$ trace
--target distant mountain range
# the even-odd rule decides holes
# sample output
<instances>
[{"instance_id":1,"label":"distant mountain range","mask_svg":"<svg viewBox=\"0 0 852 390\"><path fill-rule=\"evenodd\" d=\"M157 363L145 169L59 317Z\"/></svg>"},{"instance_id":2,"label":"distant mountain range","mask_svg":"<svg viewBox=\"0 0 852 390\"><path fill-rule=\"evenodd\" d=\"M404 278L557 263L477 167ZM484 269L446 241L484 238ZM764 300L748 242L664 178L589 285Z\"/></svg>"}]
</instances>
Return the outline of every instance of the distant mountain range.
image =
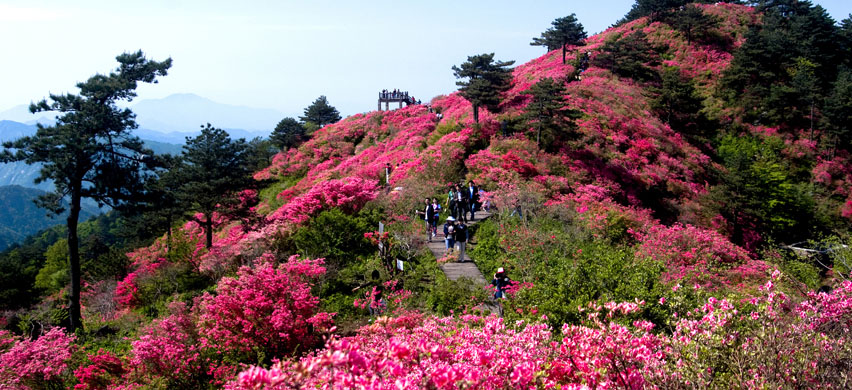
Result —
<instances>
[{"instance_id":1,"label":"distant mountain range","mask_svg":"<svg viewBox=\"0 0 852 390\"><path fill-rule=\"evenodd\" d=\"M48 217L46 211L36 206L32 201L46 192L37 189L14 185L10 186L0 186L0 251L17 242L37 232L55 225L64 223L67 216L67 211L60 216ZM81 222L102 212L92 205L83 204L80 217Z\"/></svg>"},{"instance_id":2,"label":"distant mountain range","mask_svg":"<svg viewBox=\"0 0 852 390\"><path fill-rule=\"evenodd\" d=\"M134 133L142 139L174 144L183 144L186 137L198 135L201 126L207 123L226 130L234 138L266 137L286 114L270 109L263 109L218 103L194 94L175 94L161 99L142 99L129 107L136 113L139 129ZM38 123L49 124L56 118L50 113L31 114L27 105L19 105L0 113L0 120L12 121L27 125L34 125Z\"/></svg>"}]
</instances>

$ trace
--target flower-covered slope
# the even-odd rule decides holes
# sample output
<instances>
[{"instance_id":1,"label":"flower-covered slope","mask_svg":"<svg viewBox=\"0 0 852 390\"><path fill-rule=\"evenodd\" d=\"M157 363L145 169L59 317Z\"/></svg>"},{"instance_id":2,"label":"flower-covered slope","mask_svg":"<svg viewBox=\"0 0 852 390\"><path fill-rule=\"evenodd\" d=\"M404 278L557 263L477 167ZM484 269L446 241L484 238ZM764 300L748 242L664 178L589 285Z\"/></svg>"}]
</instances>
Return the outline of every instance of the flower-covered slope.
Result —
<instances>
[{"instance_id":1,"label":"flower-covered slope","mask_svg":"<svg viewBox=\"0 0 852 390\"><path fill-rule=\"evenodd\" d=\"M661 23L650 24L642 18L589 38L585 46L570 48L568 65L562 64L560 51L555 51L515 68L512 88L506 93L501 115L482 111L480 125L473 125L470 103L456 93L432 99L431 108L416 105L397 110L358 114L316 131L308 142L275 156L271 166L255 174L256 179L296 183L282 190L274 201L257 208L266 215L260 225L247 227L223 220L212 250L208 252L198 243L199 270L237 269L238 258L258 256L277 233L300 225L323 209L335 207L352 213L370 201L380 201L387 211L408 210L420 202L421 196L440 193L447 177L465 176L485 186L498 207L512 207L521 192L533 194L539 203L552 207L566 207L587 213L581 217L593 227L604 228L608 219L618 215L631 220L638 240L649 240L665 229L656 219L662 211L669 221L696 222L694 201L705 192L712 160L653 114L646 86L591 65L580 80L566 79L574 71L570 60L587 51L594 60L604 43L641 29L655 45L665 48L666 66L677 66L683 74L698 79L701 93L707 95L732 57L729 52L687 43L680 33ZM568 106L583 112L577 123L580 140L557 153L545 153L523 134L501 135L501 122L522 114L529 98L524 92L533 84L546 76L564 83ZM740 44L745 30L757 17L750 7L721 4L704 6L705 11L721 18L720 32L732 38L733 46ZM729 269L748 262L748 255L736 255L724 265ZM713 234L706 228L687 226L690 237ZM189 236L198 236L198 227L191 222L184 228ZM721 254L691 254L697 258L720 258ZM162 254L149 253L149 263L158 263ZM668 250L688 253L693 247ZM401 191L383 191L382 187L401 188ZM137 259L140 270L157 266L145 266ZM684 246L697 240L683 239ZM721 244L704 249L729 247ZM684 271L673 271L673 275L684 275Z\"/></svg>"}]
</instances>

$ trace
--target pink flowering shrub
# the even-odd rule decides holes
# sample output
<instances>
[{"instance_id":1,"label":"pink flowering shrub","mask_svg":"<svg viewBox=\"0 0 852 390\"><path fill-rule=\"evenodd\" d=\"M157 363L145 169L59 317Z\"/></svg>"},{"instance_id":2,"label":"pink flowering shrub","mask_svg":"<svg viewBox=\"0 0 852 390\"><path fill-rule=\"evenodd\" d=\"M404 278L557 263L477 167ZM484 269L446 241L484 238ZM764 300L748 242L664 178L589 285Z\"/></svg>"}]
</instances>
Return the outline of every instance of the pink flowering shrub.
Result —
<instances>
[{"instance_id":1,"label":"pink flowering shrub","mask_svg":"<svg viewBox=\"0 0 852 390\"><path fill-rule=\"evenodd\" d=\"M200 306L198 322L201 347L214 349L239 356L249 354L253 356L260 351L270 356L280 356L300 348L309 348L318 336L330 327L331 317L328 313L317 313L319 299L310 293L314 280L325 272L322 259L301 259L296 254L276 268L271 255L267 255L254 267L242 266L235 278L225 277L220 280L215 295L205 293L196 304ZM314 327L313 333L309 327Z\"/></svg>"},{"instance_id":2,"label":"pink flowering shrub","mask_svg":"<svg viewBox=\"0 0 852 390\"><path fill-rule=\"evenodd\" d=\"M708 286L734 285L762 277L766 274L767 266L762 261L752 260L745 250L735 245L715 231L688 225L675 224L669 227L658 225L651 227L646 234L633 232L639 242L636 256L663 262L666 268L663 277L664 281L675 281L686 280Z\"/></svg>"},{"instance_id":3,"label":"pink flowering shrub","mask_svg":"<svg viewBox=\"0 0 852 390\"><path fill-rule=\"evenodd\" d=\"M44 385L61 379L68 372L68 363L77 348L73 343L75 339L75 335L67 335L61 328L53 328L34 340L24 339L12 336L8 331L0 330L0 389L21 389L40 388Z\"/></svg>"},{"instance_id":4,"label":"pink flowering shrub","mask_svg":"<svg viewBox=\"0 0 852 390\"><path fill-rule=\"evenodd\" d=\"M377 196L377 185L375 181L370 181L358 178L349 178L338 180L330 180L320 183L304 194L297 197L284 205L269 216L269 220L281 220L296 224L301 224L320 211L325 208L336 207L348 212L354 212L361 208L364 204Z\"/></svg>"},{"instance_id":5,"label":"pink flowering shrub","mask_svg":"<svg viewBox=\"0 0 852 390\"><path fill-rule=\"evenodd\" d=\"M88 354L87 357L91 363L87 365L82 365L73 372L79 383L74 386L74 390L95 390L106 389L125 374L126 368L121 359L109 352L101 349L95 354Z\"/></svg>"},{"instance_id":6,"label":"pink flowering shrub","mask_svg":"<svg viewBox=\"0 0 852 390\"><path fill-rule=\"evenodd\" d=\"M289 354L300 348L310 348L320 335L328 331L332 323L332 314L318 312L319 299L311 294L312 283L325 272L321 259L302 259L294 255L276 267L273 255L264 255L256 261L254 267L242 266L234 278L226 277L219 281L215 295L206 293L197 299L190 310L185 303L175 302L169 305L169 315L155 321L144 329L138 339L132 342L130 365L141 378L162 378L174 386L195 386L200 383L218 383L234 374L234 362L251 362Z\"/></svg>"},{"instance_id":7,"label":"pink flowering shrub","mask_svg":"<svg viewBox=\"0 0 852 390\"><path fill-rule=\"evenodd\" d=\"M144 329L137 340L133 341L130 362L137 372L144 376L164 378L176 384L190 384L203 380L209 362L202 354L200 339L196 325L197 317L184 303L176 302L169 305L169 315L156 320Z\"/></svg>"},{"instance_id":8,"label":"pink flowering shrub","mask_svg":"<svg viewBox=\"0 0 852 390\"><path fill-rule=\"evenodd\" d=\"M561 336L554 335L548 326L537 322L507 324L501 318L470 316L439 318L407 317L378 319L375 324L363 327L355 336L331 339L325 348L298 361L283 361L269 369L250 367L225 387L229 389L288 389L322 387L347 388L449 389L462 387L487 389L552 388L584 389L589 388L682 388L689 385L710 388L776 388L795 383L810 388L843 388L846 383L852 351L849 333L852 316L852 282L844 282L832 293L809 293L805 300L796 303L775 288L779 276L777 271L754 298L740 302L711 297L698 307L673 318L670 332L655 333L653 324L643 321L625 323L624 319L649 304L642 302L591 304L581 309L588 315L579 325L563 325ZM678 306L679 294L670 301L662 299L660 306Z\"/></svg>"}]
</instances>

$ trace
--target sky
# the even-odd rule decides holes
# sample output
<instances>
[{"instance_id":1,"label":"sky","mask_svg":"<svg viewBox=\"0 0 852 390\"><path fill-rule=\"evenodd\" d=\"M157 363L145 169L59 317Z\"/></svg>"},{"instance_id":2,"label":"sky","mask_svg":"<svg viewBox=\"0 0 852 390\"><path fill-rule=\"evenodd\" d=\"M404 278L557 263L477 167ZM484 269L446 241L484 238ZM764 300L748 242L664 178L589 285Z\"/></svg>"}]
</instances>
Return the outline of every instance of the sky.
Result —
<instances>
[{"instance_id":1,"label":"sky","mask_svg":"<svg viewBox=\"0 0 852 390\"><path fill-rule=\"evenodd\" d=\"M140 86L138 99L156 99L177 93L193 93L221 103L279 110L285 115L296 116L319 95L324 95L344 116L376 109L377 93L383 89L402 89L425 101L457 89L451 67L464 62L469 55L495 52L495 59L524 63L545 53L543 48L530 46L529 42L550 26L553 19L575 13L590 35L603 30L622 17L630 8L634 0L490 1L383 1L341 1L319 0L283 1L152 0L141 2L119 1L0 1L0 111L43 98L50 93L78 92L74 85L96 73L106 73L116 68L115 55L141 49L153 60L174 59L172 70L156 84ZM838 21L852 13L852 0L816 0Z\"/></svg>"}]
</instances>

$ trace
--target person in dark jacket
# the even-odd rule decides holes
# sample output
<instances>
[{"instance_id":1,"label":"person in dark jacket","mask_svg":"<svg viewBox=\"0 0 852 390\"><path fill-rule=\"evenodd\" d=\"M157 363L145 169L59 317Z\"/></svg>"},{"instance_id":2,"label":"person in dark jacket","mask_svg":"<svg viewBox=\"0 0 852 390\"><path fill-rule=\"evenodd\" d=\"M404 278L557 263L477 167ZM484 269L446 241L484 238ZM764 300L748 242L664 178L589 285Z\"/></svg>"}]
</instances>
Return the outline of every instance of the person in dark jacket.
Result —
<instances>
[{"instance_id":1,"label":"person in dark jacket","mask_svg":"<svg viewBox=\"0 0 852 390\"><path fill-rule=\"evenodd\" d=\"M468 197L468 207L470 214L470 221L475 221L475 213L479 206L479 188L475 186L474 181L469 181L468 186L466 189Z\"/></svg>"},{"instance_id":2,"label":"person in dark jacket","mask_svg":"<svg viewBox=\"0 0 852 390\"><path fill-rule=\"evenodd\" d=\"M505 295L506 289L510 286L512 282L507 275L503 267L500 267L494 275L493 279L491 283L495 288L494 297L498 299L505 299Z\"/></svg>"},{"instance_id":3,"label":"person in dark jacket","mask_svg":"<svg viewBox=\"0 0 852 390\"><path fill-rule=\"evenodd\" d=\"M458 215L455 217L459 220L463 222L467 222L468 205L470 198L467 187L460 185L456 185L457 199L457 205Z\"/></svg>"},{"instance_id":4,"label":"person in dark jacket","mask_svg":"<svg viewBox=\"0 0 852 390\"><path fill-rule=\"evenodd\" d=\"M428 241L431 242L434 235L433 228L436 228L437 219L436 210L429 198L425 198L424 209L423 211L417 211L417 213L423 217L426 223L427 237Z\"/></svg>"},{"instance_id":5,"label":"person in dark jacket","mask_svg":"<svg viewBox=\"0 0 852 390\"><path fill-rule=\"evenodd\" d=\"M466 244L468 237L468 228L464 223L460 221L456 221L454 236L457 245L459 249L459 262L465 262L465 257Z\"/></svg>"}]
</instances>

